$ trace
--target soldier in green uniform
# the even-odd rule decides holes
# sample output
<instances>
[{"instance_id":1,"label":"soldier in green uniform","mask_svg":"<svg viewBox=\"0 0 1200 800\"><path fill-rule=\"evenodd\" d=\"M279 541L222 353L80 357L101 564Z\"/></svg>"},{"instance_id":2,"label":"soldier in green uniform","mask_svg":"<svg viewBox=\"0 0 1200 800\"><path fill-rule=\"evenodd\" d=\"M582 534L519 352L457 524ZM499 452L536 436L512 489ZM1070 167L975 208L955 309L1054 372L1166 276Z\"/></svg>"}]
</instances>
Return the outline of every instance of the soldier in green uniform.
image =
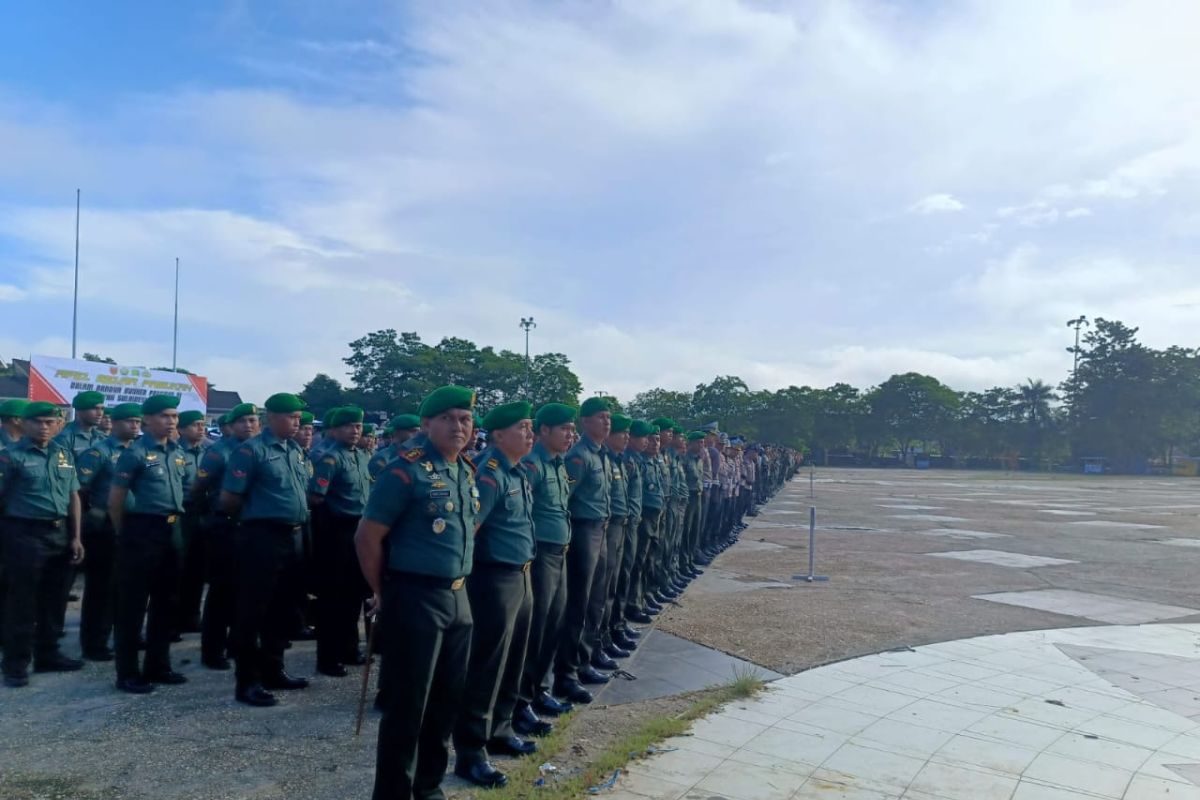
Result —
<instances>
[{"instance_id":1,"label":"soldier in green uniform","mask_svg":"<svg viewBox=\"0 0 1200 800\"><path fill-rule=\"evenodd\" d=\"M630 617L628 612L631 582L638 556L638 534L642 520L643 476L642 457L651 428L649 424L640 420L631 420L629 441L621 458L626 478L629 513L619 573L614 593L609 630L614 644L629 652L634 649L641 634L630 626L628 621L651 622L650 618L638 611L636 619Z\"/></svg>"},{"instance_id":2,"label":"soldier in green uniform","mask_svg":"<svg viewBox=\"0 0 1200 800\"><path fill-rule=\"evenodd\" d=\"M572 545L568 555L568 585L567 606L557 654L555 694L574 702L589 703L593 697L580 684L606 684L610 677L591 666L592 644L583 635L597 569L606 554L605 533L611 505L611 468L604 444L611 430L611 413L608 401L600 396L584 400L580 414L581 439L564 457L571 484L570 510L572 519Z\"/></svg>"},{"instance_id":3,"label":"soldier in green uniform","mask_svg":"<svg viewBox=\"0 0 1200 800\"><path fill-rule=\"evenodd\" d=\"M704 504L704 488L706 454L704 450L705 432L693 431L686 435L686 453L682 459L688 492L681 555L682 560L681 571L685 579L697 578L703 572L696 564L696 559L699 555L702 511Z\"/></svg>"},{"instance_id":4,"label":"soldier in green uniform","mask_svg":"<svg viewBox=\"0 0 1200 800\"><path fill-rule=\"evenodd\" d=\"M387 445L379 449L373 454L369 463L369 473L373 481L383 469L402 452L401 447L420 432L420 417L414 414L402 414L394 417L390 420L384 430L390 440Z\"/></svg>"},{"instance_id":5,"label":"soldier in green uniform","mask_svg":"<svg viewBox=\"0 0 1200 800\"><path fill-rule=\"evenodd\" d=\"M183 684L187 678L172 669L169 655L182 545L180 520L184 507L184 478L187 464L182 447L172 438L177 430L179 397L155 394L142 403L143 435L123 450L117 462L108 501L108 511L116 536L116 607L115 630L117 689L139 695L154 690L154 684ZM138 650L144 620L146 624L146 652L144 665L139 669ZM125 507L130 494L133 498L128 512Z\"/></svg>"},{"instance_id":6,"label":"soldier in green uniform","mask_svg":"<svg viewBox=\"0 0 1200 800\"><path fill-rule=\"evenodd\" d=\"M372 423L363 423L361 443L361 447L369 456L373 454L376 448L377 439L376 432L376 426Z\"/></svg>"},{"instance_id":7,"label":"soldier in green uniform","mask_svg":"<svg viewBox=\"0 0 1200 800\"><path fill-rule=\"evenodd\" d=\"M304 524L302 534L302 549L299 566L290 575L289 588L294 600L293 618L290 628L290 639L295 640L312 640L316 638L316 631L308 622L310 615L310 590L315 591L317 579L314 559L312 519L311 514L309 520ZM305 457L310 478L313 472L314 457L312 452L315 430L315 415L306 410L302 410L298 430L293 438L300 447Z\"/></svg>"},{"instance_id":8,"label":"soldier in green uniform","mask_svg":"<svg viewBox=\"0 0 1200 800\"><path fill-rule=\"evenodd\" d=\"M642 519L638 534L637 553L630 585L630 598L627 605L627 616L634 621L641 621L661 611L662 607L653 597L653 578L665 505L664 476L659 450L659 427L647 422L645 428L638 428L633 432L646 431L646 446L640 461L643 488L642 503Z\"/></svg>"},{"instance_id":9,"label":"soldier in green uniform","mask_svg":"<svg viewBox=\"0 0 1200 800\"><path fill-rule=\"evenodd\" d=\"M142 411L140 404L126 403L115 407L110 416L114 421L112 434L106 439L84 451L77 463L81 504L85 521L81 537L89 558L83 563L84 585L80 623L80 639L83 658L96 661L110 661L114 657L108 643L114 624L114 584L115 534L108 512L108 499L118 460L125 448L141 435Z\"/></svg>"},{"instance_id":10,"label":"soldier in green uniform","mask_svg":"<svg viewBox=\"0 0 1200 800\"><path fill-rule=\"evenodd\" d=\"M474 539L479 500L471 462L461 456L470 441L474 392L463 387L447 386L433 391L419 407L426 442L403 453L379 475L356 534L356 546L363 575L373 592L373 607L378 609L384 653L381 680L385 687L377 753L373 800L434 800L443 796L440 787L448 761L448 746L465 685L472 626L471 608L463 584L472 570Z\"/></svg>"},{"instance_id":11,"label":"soldier in green uniform","mask_svg":"<svg viewBox=\"0 0 1200 800\"><path fill-rule=\"evenodd\" d=\"M224 416L226 435L204 451L190 493L200 517L206 559L205 572L208 588L204 601L201 623L201 663L210 669L229 670L231 666L227 657L230 630L234 620L236 592L235 550L234 537L236 520L220 508L219 499L230 453L242 443L252 438L259 410L252 402L238 405Z\"/></svg>"},{"instance_id":12,"label":"soldier in green uniform","mask_svg":"<svg viewBox=\"0 0 1200 800\"><path fill-rule=\"evenodd\" d=\"M518 756L536 752L536 744L518 736L512 726L528 641L533 602L529 571L535 552L532 490L522 460L534 445L530 404L525 401L498 405L484 417L482 427L489 433L489 447L482 452L477 465L476 482L479 494L473 568L467 588L474 623L463 705L452 736L456 753L455 774L475 784L489 788L506 785L507 777L489 763L487 753ZM448 512L453 510L454 500L447 500L439 506ZM549 733L549 725L542 723L540 732Z\"/></svg>"},{"instance_id":13,"label":"soldier in green uniform","mask_svg":"<svg viewBox=\"0 0 1200 800\"><path fill-rule=\"evenodd\" d=\"M300 425L294 438L301 449L308 457L313 446L315 431L315 417L310 411L301 411Z\"/></svg>"},{"instance_id":14,"label":"soldier in green uniform","mask_svg":"<svg viewBox=\"0 0 1200 800\"><path fill-rule=\"evenodd\" d=\"M317 654L317 671L332 677L347 676L346 664L355 665L362 663L364 657L359 648L358 618L364 602L370 595L359 568L354 543L354 535L366 504L371 482L368 470L368 454L357 446L361 436L363 409L348 406L340 408L331 416L329 432L332 444L318 456L308 488L313 517L314 557L320 568L320 583L318 587Z\"/></svg>"},{"instance_id":15,"label":"soldier in green uniform","mask_svg":"<svg viewBox=\"0 0 1200 800\"><path fill-rule=\"evenodd\" d=\"M266 399L267 427L261 434L237 446L229 457L222 484L220 503L222 511L240 520L235 538L237 585L234 624L231 640L236 667L236 700L254 706L271 706L278 702L270 689L289 690L307 688L308 680L291 676L284 670L284 655L292 622L293 598L288 590L290 575L298 565L302 544L303 524L308 520L307 489L310 476L306 458L294 439L304 402L293 394L279 393Z\"/></svg>"},{"instance_id":16,"label":"soldier in green uniform","mask_svg":"<svg viewBox=\"0 0 1200 800\"><path fill-rule=\"evenodd\" d=\"M666 571L666 579L669 589L677 596L683 593L690 579L690 575L684 575L683 541L689 495L689 490L684 459L686 452L685 430L676 423L673 429L672 458L672 501L674 512L674 522L670 551L670 559Z\"/></svg>"},{"instance_id":17,"label":"soldier in green uniform","mask_svg":"<svg viewBox=\"0 0 1200 800\"><path fill-rule=\"evenodd\" d=\"M21 417L24 410L28 405L28 401L21 399L10 399L0 405L0 450L15 444L23 437Z\"/></svg>"},{"instance_id":18,"label":"soldier in green uniform","mask_svg":"<svg viewBox=\"0 0 1200 800\"><path fill-rule=\"evenodd\" d=\"M603 561L604 566L603 575L598 574L593 586L593 601L590 605L585 630L585 638L594 642L591 664L598 669L614 670L620 667L614 659L628 657L630 652L614 645L610 636L609 623L617 580L620 572L629 514L628 481L623 462L623 455L629 440L630 417L620 414L612 414L611 427L605 444L611 476L610 493L610 518L606 533L606 551Z\"/></svg>"},{"instance_id":19,"label":"soldier in green uniform","mask_svg":"<svg viewBox=\"0 0 1200 800\"><path fill-rule=\"evenodd\" d=\"M539 715L558 716L572 710L571 704L558 701L550 692L549 675L559 639L566 601L567 585L566 556L571 538L569 503L569 481L563 456L569 448L578 409L565 404L547 403L538 410L533 423L538 437L529 455L522 460L532 490L535 551L530 577L533 594L533 607L520 698L513 725L521 732L531 733L538 729Z\"/></svg>"},{"instance_id":20,"label":"soldier in green uniform","mask_svg":"<svg viewBox=\"0 0 1200 800\"><path fill-rule=\"evenodd\" d=\"M86 391L76 394L72 401L72 406L75 411L75 419L65 426L55 438L58 442L71 451L77 458L83 451L105 439L105 434L99 429L99 424L105 413L105 396L98 391Z\"/></svg>"},{"instance_id":21,"label":"soldier in green uniform","mask_svg":"<svg viewBox=\"0 0 1200 800\"><path fill-rule=\"evenodd\" d=\"M192 494L192 487L196 480L203 455L208 446L203 412L194 410L180 412L178 422L179 440L186 462L184 485L185 496L184 513L182 520L183 550L179 594L176 609L175 630L180 633L200 631L200 613L204 582L205 563L204 538L200 529L201 517L197 503Z\"/></svg>"},{"instance_id":22,"label":"soldier in green uniform","mask_svg":"<svg viewBox=\"0 0 1200 800\"><path fill-rule=\"evenodd\" d=\"M50 403L30 402L22 413L24 438L0 452L0 505L4 510L4 559L8 585L4 599L3 660L0 664L6 686L17 687L28 685L28 668L32 657L35 672L80 670L83 662L63 656L58 649L65 596L62 590L69 567L83 562L84 554L80 529L81 508L78 493L79 488L73 452L51 439L58 429L62 411Z\"/></svg>"}]
</instances>

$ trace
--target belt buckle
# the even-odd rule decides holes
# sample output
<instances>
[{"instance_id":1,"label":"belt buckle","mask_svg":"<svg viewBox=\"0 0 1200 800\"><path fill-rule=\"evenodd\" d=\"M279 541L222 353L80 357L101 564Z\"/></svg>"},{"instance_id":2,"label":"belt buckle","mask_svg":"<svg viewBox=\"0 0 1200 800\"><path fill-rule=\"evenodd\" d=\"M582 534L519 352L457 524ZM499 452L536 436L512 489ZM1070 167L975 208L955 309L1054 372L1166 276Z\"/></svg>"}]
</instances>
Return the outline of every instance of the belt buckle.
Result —
<instances>
[{"instance_id":1,"label":"belt buckle","mask_svg":"<svg viewBox=\"0 0 1200 800\"><path fill-rule=\"evenodd\" d=\"M174 514L166 516L166 520L168 524L174 524L178 519L177 515Z\"/></svg>"},{"instance_id":2,"label":"belt buckle","mask_svg":"<svg viewBox=\"0 0 1200 800\"><path fill-rule=\"evenodd\" d=\"M464 586L465 582L465 578L461 577L456 579L451 583L450 588L455 591L460 590Z\"/></svg>"},{"instance_id":3,"label":"belt buckle","mask_svg":"<svg viewBox=\"0 0 1200 800\"><path fill-rule=\"evenodd\" d=\"M526 561L522 566L521 572L525 573L529 573L532 561Z\"/></svg>"}]
</instances>

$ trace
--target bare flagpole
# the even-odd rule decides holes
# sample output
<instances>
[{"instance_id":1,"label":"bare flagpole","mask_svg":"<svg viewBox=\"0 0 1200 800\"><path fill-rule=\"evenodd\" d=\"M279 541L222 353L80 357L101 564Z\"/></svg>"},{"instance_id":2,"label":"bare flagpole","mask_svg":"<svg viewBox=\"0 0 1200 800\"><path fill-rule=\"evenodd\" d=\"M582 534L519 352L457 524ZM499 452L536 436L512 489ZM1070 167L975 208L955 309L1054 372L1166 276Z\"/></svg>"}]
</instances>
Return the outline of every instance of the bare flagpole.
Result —
<instances>
[{"instance_id":1,"label":"bare flagpole","mask_svg":"<svg viewBox=\"0 0 1200 800\"><path fill-rule=\"evenodd\" d=\"M175 284L174 307L173 342L172 365L172 370L177 369L177 351L178 329L178 311L179 289L180 262L178 257L175 258Z\"/></svg>"},{"instance_id":2,"label":"bare flagpole","mask_svg":"<svg viewBox=\"0 0 1200 800\"><path fill-rule=\"evenodd\" d=\"M74 288L73 304L72 337L71 355L72 359L76 358L77 340L78 302L79 274L79 241L80 219L80 189L77 187L77 200L75 234Z\"/></svg>"}]
</instances>

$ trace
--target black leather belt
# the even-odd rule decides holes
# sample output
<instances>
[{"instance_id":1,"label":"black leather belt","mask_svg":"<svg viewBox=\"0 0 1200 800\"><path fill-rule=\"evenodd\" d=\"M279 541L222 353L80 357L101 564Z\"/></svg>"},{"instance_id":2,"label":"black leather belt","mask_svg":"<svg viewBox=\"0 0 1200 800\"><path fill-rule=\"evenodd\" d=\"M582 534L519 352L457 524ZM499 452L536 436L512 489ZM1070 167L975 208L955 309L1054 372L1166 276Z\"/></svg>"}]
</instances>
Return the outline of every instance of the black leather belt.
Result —
<instances>
[{"instance_id":1,"label":"black leather belt","mask_svg":"<svg viewBox=\"0 0 1200 800\"><path fill-rule=\"evenodd\" d=\"M45 519L40 519L16 517L11 516L6 518L9 522L26 525L39 528L55 530L60 529L64 526L65 518Z\"/></svg>"},{"instance_id":2,"label":"black leather belt","mask_svg":"<svg viewBox=\"0 0 1200 800\"><path fill-rule=\"evenodd\" d=\"M466 577L448 578L401 571L389 570L388 575L389 579L428 586L432 588L447 589L455 591L462 589L465 584Z\"/></svg>"}]
</instances>

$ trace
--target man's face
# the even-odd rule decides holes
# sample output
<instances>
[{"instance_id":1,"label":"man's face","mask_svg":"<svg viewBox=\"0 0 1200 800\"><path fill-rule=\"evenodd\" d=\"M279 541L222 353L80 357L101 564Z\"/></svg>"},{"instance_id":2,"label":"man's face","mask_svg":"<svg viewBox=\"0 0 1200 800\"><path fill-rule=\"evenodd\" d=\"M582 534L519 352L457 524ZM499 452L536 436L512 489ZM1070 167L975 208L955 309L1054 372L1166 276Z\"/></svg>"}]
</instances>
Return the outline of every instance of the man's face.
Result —
<instances>
[{"instance_id":1,"label":"man's face","mask_svg":"<svg viewBox=\"0 0 1200 800\"><path fill-rule=\"evenodd\" d=\"M689 441L687 447L689 453L694 454L698 454L703 450L704 440L698 440Z\"/></svg>"},{"instance_id":2,"label":"man's face","mask_svg":"<svg viewBox=\"0 0 1200 800\"><path fill-rule=\"evenodd\" d=\"M496 430L491 433L491 441L496 447L513 461L520 459L531 451L534 439L532 421L527 419L518 422L506 428Z\"/></svg>"},{"instance_id":3,"label":"man's face","mask_svg":"<svg viewBox=\"0 0 1200 800\"><path fill-rule=\"evenodd\" d=\"M660 450L664 451L673 447L674 441L674 437L672 431L660 431L658 435L659 440Z\"/></svg>"},{"instance_id":4,"label":"man's face","mask_svg":"<svg viewBox=\"0 0 1200 800\"><path fill-rule=\"evenodd\" d=\"M607 411L602 411L581 419L581 425L585 434L592 440L598 442L602 442L606 440L611 430L611 413Z\"/></svg>"},{"instance_id":5,"label":"man's face","mask_svg":"<svg viewBox=\"0 0 1200 800\"><path fill-rule=\"evenodd\" d=\"M290 439L294 437L299 428L301 414L300 410L292 412L267 412L267 424L273 435L280 439Z\"/></svg>"},{"instance_id":6,"label":"man's face","mask_svg":"<svg viewBox=\"0 0 1200 800\"><path fill-rule=\"evenodd\" d=\"M231 432L234 437L241 441L248 439L255 435L255 429L257 426L257 417L251 413L238 418L232 422L229 426Z\"/></svg>"},{"instance_id":7,"label":"man's face","mask_svg":"<svg viewBox=\"0 0 1200 800\"><path fill-rule=\"evenodd\" d=\"M628 451L634 453L643 453L646 451L647 441L647 437L634 437L630 436L627 448Z\"/></svg>"},{"instance_id":8,"label":"man's face","mask_svg":"<svg viewBox=\"0 0 1200 800\"><path fill-rule=\"evenodd\" d=\"M22 425L23 435L28 438L36 445L44 448L59 431L61 418L52 416L43 416L30 419L22 419Z\"/></svg>"},{"instance_id":9,"label":"man's face","mask_svg":"<svg viewBox=\"0 0 1200 800\"><path fill-rule=\"evenodd\" d=\"M114 420L112 424L112 435L116 437L119 441L126 442L131 441L136 438L141 434L142 422L141 418L128 418L130 419Z\"/></svg>"},{"instance_id":10,"label":"man's face","mask_svg":"<svg viewBox=\"0 0 1200 800\"><path fill-rule=\"evenodd\" d=\"M107 414L102 417L97 426L99 430L106 434L110 434L113 428L113 419Z\"/></svg>"},{"instance_id":11,"label":"man's face","mask_svg":"<svg viewBox=\"0 0 1200 800\"><path fill-rule=\"evenodd\" d=\"M176 433L178 424L178 413L176 409L166 409L156 414L144 415L142 426L151 436L157 439L167 438Z\"/></svg>"},{"instance_id":12,"label":"man's face","mask_svg":"<svg viewBox=\"0 0 1200 800\"><path fill-rule=\"evenodd\" d=\"M104 416L105 412L103 407L91 408L93 409L80 410L76 412L76 419L87 427L97 426Z\"/></svg>"},{"instance_id":13,"label":"man's face","mask_svg":"<svg viewBox=\"0 0 1200 800\"><path fill-rule=\"evenodd\" d=\"M423 418L422 427L434 448L444 455L460 453L470 440L473 425L472 412L465 409L449 409L435 416Z\"/></svg>"},{"instance_id":14,"label":"man's face","mask_svg":"<svg viewBox=\"0 0 1200 800\"><path fill-rule=\"evenodd\" d=\"M256 436L261 433L262 421L258 415L248 415L247 420L249 427L249 436Z\"/></svg>"},{"instance_id":15,"label":"man's face","mask_svg":"<svg viewBox=\"0 0 1200 800\"><path fill-rule=\"evenodd\" d=\"M544 447L552 454L560 455L569 450L573 443L575 434L575 425L572 421L554 426L541 425L540 437Z\"/></svg>"},{"instance_id":16,"label":"man's face","mask_svg":"<svg viewBox=\"0 0 1200 800\"><path fill-rule=\"evenodd\" d=\"M197 444L203 440L205 436L205 423L203 419L192 422L188 425L181 428L180 431L182 439L189 445L193 445Z\"/></svg>"},{"instance_id":17,"label":"man's face","mask_svg":"<svg viewBox=\"0 0 1200 800\"><path fill-rule=\"evenodd\" d=\"M301 425L298 430L296 436L295 441L300 445L302 449L307 450L311 447L314 435L314 427L311 425Z\"/></svg>"},{"instance_id":18,"label":"man's face","mask_svg":"<svg viewBox=\"0 0 1200 800\"><path fill-rule=\"evenodd\" d=\"M359 444L362 437L362 432L363 424L359 421L342 425L333 429L333 437L335 441L348 447L353 447Z\"/></svg>"},{"instance_id":19,"label":"man's face","mask_svg":"<svg viewBox=\"0 0 1200 800\"><path fill-rule=\"evenodd\" d=\"M607 443L610 449L615 453L619 454L624 452L627 447L630 440L630 436L628 430L616 433L610 433L607 439Z\"/></svg>"},{"instance_id":20,"label":"man's face","mask_svg":"<svg viewBox=\"0 0 1200 800\"><path fill-rule=\"evenodd\" d=\"M659 453L660 447L660 439L658 434L652 434L646 437L646 445L645 454L651 457L655 456Z\"/></svg>"}]
</instances>

